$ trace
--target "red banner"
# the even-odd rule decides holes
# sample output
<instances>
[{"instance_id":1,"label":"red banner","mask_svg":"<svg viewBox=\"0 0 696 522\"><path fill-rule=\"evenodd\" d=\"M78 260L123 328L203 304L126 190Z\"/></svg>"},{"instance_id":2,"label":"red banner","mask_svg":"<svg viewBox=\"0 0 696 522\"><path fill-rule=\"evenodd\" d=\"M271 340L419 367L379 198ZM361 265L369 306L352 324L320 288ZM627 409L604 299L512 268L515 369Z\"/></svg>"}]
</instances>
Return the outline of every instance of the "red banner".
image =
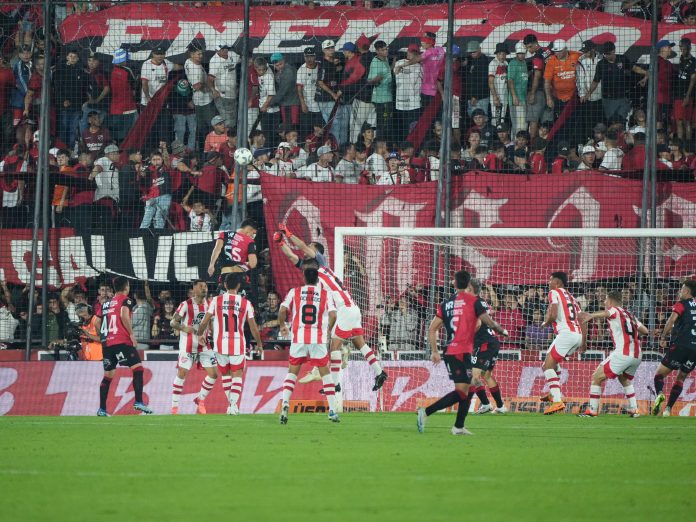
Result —
<instances>
[{"instance_id":1,"label":"red banner","mask_svg":"<svg viewBox=\"0 0 696 522\"><path fill-rule=\"evenodd\" d=\"M392 49L402 48L426 31L435 31L439 45L446 41L447 5L425 6L403 6L398 9L366 9L341 6L312 8L279 6L254 6L251 11L250 32L253 46L257 54L269 54L278 51L288 54L300 54L306 45L314 45L326 39L336 40L338 50L345 42L354 42L361 34L386 41ZM208 7L184 7L164 3L130 4L68 17L61 27L61 36L64 43L80 42L96 51L111 54L121 46L130 49L132 60L145 60L154 46L164 44L169 47L168 56L183 54L192 40L204 38L209 50L219 43L239 43L242 27L242 6ZM650 24L636 18L578 9L565 9L521 4L514 2L484 2L480 3L460 3L455 6L454 35L459 45L471 38L481 41L483 52L492 56L496 44L504 41L517 42L530 33L537 34L540 42L545 45L558 38L566 40L570 49L579 49L583 40L616 41L617 53L625 53L634 60L650 51ZM659 37L675 41L685 36L696 40L696 28L670 24L659 24Z\"/></svg>"},{"instance_id":2,"label":"red banner","mask_svg":"<svg viewBox=\"0 0 696 522\"><path fill-rule=\"evenodd\" d=\"M99 405L99 385L103 372L100 362L18 362L0 364L0 415L95 415ZM367 404L370 411L414 411L417 406L451 391L452 387L443 364L435 365L429 362L385 362L384 366L390 377L383 388L381 397L372 391L373 373L366 362L350 362L342 377L344 404ZM494 370L507 405L513 411L539 411L538 397L547 392L539 362L500 361ZM287 372L287 364L282 362L250 362L246 367L240 407L242 413L274 413L282 394L283 381ZM157 414L168 414L171 409L172 384L176 371L174 362L145 362L144 398ZM592 374L598 363L573 361L565 365L560 377L564 395L569 398L569 411L579 410L586 399ZM106 409L113 414L133 414L134 395L130 370L118 369L111 386ZM180 401L180 414L191 414L195 412L194 400L205 374L202 370L192 370L187 377ZM637 397L641 402L651 400L649 390L657 363L642 363L634 380ZM685 381L681 400L673 410L678 415L694 415L696 403L696 381L691 377ZM219 381L205 402L209 413L224 413L228 407ZM318 381L307 385L298 384L292 399L304 401L321 401ZM623 389L617 381L610 381L604 386L603 399L614 408L623 397Z\"/></svg>"}]
</instances>

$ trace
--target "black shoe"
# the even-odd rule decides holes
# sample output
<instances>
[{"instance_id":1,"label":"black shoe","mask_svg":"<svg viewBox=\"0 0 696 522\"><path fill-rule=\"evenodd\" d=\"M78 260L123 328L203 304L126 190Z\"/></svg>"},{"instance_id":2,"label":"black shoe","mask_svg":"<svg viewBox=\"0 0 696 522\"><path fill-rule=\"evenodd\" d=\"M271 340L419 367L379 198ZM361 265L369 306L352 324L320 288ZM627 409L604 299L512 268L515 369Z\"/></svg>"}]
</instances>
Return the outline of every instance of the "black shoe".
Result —
<instances>
[{"instance_id":1,"label":"black shoe","mask_svg":"<svg viewBox=\"0 0 696 522\"><path fill-rule=\"evenodd\" d=\"M335 392L341 392L341 387L340 383L335 385Z\"/></svg>"},{"instance_id":2,"label":"black shoe","mask_svg":"<svg viewBox=\"0 0 696 522\"><path fill-rule=\"evenodd\" d=\"M372 389L372 391L377 391L382 388L383 384L385 383L388 378L388 376L386 372L382 371L382 373L381 373L375 377L375 383Z\"/></svg>"}]
</instances>

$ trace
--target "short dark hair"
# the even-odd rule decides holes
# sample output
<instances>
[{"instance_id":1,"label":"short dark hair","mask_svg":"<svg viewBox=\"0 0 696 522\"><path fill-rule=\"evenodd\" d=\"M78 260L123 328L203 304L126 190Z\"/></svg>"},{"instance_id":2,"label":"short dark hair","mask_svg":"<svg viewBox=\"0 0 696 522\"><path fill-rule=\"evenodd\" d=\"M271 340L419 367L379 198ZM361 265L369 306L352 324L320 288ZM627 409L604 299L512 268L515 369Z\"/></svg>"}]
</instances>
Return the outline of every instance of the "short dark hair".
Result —
<instances>
[{"instance_id":1,"label":"short dark hair","mask_svg":"<svg viewBox=\"0 0 696 522\"><path fill-rule=\"evenodd\" d=\"M233 290L237 289L241 285L243 276L242 272L233 272L226 274L224 281L225 288L229 290Z\"/></svg>"},{"instance_id":2,"label":"short dark hair","mask_svg":"<svg viewBox=\"0 0 696 522\"><path fill-rule=\"evenodd\" d=\"M461 270L455 273L455 288L459 290L465 290L469 285L471 278L471 274L465 270Z\"/></svg>"},{"instance_id":3,"label":"short dark hair","mask_svg":"<svg viewBox=\"0 0 696 522\"><path fill-rule=\"evenodd\" d=\"M686 280L683 285L687 287L690 291L692 297L696 297L696 280Z\"/></svg>"},{"instance_id":4,"label":"short dark hair","mask_svg":"<svg viewBox=\"0 0 696 522\"><path fill-rule=\"evenodd\" d=\"M119 292L125 290L126 288L129 284L129 282L127 278L122 276L118 276L113 279L112 285L115 292Z\"/></svg>"},{"instance_id":5,"label":"short dark hair","mask_svg":"<svg viewBox=\"0 0 696 522\"><path fill-rule=\"evenodd\" d=\"M560 271L555 272L551 273L551 277L557 279L561 281L564 287L567 286L568 282L568 277L566 272Z\"/></svg>"},{"instance_id":6,"label":"short dark hair","mask_svg":"<svg viewBox=\"0 0 696 522\"><path fill-rule=\"evenodd\" d=\"M481 288L481 281L475 278L471 278L469 284L476 295L480 294Z\"/></svg>"},{"instance_id":7,"label":"short dark hair","mask_svg":"<svg viewBox=\"0 0 696 522\"><path fill-rule=\"evenodd\" d=\"M303 270L307 269L308 268L319 268L319 262L314 258L307 258L301 261L301 266Z\"/></svg>"},{"instance_id":8,"label":"short dark hair","mask_svg":"<svg viewBox=\"0 0 696 522\"><path fill-rule=\"evenodd\" d=\"M318 280L318 268L307 268L303 270L304 279L306 283L312 285L317 284Z\"/></svg>"},{"instance_id":9,"label":"short dark hair","mask_svg":"<svg viewBox=\"0 0 696 522\"><path fill-rule=\"evenodd\" d=\"M619 304L623 304L623 297L622 292L617 290L613 290L613 291L608 292L607 297L615 302Z\"/></svg>"},{"instance_id":10,"label":"short dark hair","mask_svg":"<svg viewBox=\"0 0 696 522\"><path fill-rule=\"evenodd\" d=\"M205 280L201 279L196 279L192 281L192 286L195 286L200 283L208 283Z\"/></svg>"},{"instance_id":11,"label":"short dark hair","mask_svg":"<svg viewBox=\"0 0 696 522\"><path fill-rule=\"evenodd\" d=\"M356 153L362 153L367 151L367 149L364 143L360 142L359 142L355 144L355 149Z\"/></svg>"},{"instance_id":12,"label":"short dark hair","mask_svg":"<svg viewBox=\"0 0 696 522\"><path fill-rule=\"evenodd\" d=\"M258 230L258 223L253 219L249 218L244 220L241 224L241 228L249 227L255 229L253 230Z\"/></svg>"},{"instance_id":13,"label":"short dark hair","mask_svg":"<svg viewBox=\"0 0 696 522\"><path fill-rule=\"evenodd\" d=\"M319 253L323 255L325 251L324 246L320 243L315 241L310 243Z\"/></svg>"}]
</instances>

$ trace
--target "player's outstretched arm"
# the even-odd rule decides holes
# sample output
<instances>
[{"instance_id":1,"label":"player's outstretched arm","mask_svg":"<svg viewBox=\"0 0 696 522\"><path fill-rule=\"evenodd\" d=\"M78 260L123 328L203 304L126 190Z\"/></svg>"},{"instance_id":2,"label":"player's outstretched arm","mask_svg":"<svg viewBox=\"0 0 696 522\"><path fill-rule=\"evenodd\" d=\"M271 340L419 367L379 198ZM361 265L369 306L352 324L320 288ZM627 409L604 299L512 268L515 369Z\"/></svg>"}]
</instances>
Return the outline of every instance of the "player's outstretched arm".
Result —
<instances>
[{"instance_id":1,"label":"player's outstretched arm","mask_svg":"<svg viewBox=\"0 0 696 522\"><path fill-rule=\"evenodd\" d=\"M279 226L279 230L284 233L288 241L292 243L299 249L307 256L312 258L316 257L316 252L311 248L300 238L293 234L287 226L282 222Z\"/></svg>"},{"instance_id":2,"label":"player's outstretched arm","mask_svg":"<svg viewBox=\"0 0 696 522\"><path fill-rule=\"evenodd\" d=\"M586 323L592 320L597 319L606 319L610 317L610 312L606 310L603 310L592 313L582 312L578 314L578 318L581 323Z\"/></svg>"},{"instance_id":3,"label":"player's outstretched arm","mask_svg":"<svg viewBox=\"0 0 696 522\"><path fill-rule=\"evenodd\" d=\"M440 362L441 358L440 357L438 345L438 335L440 331L444 324L443 320L439 317L435 316L432 320L429 327L428 332L428 340L431 350L431 358L432 362L436 364Z\"/></svg>"},{"instance_id":4,"label":"player's outstretched arm","mask_svg":"<svg viewBox=\"0 0 696 522\"><path fill-rule=\"evenodd\" d=\"M675 323L679 317L679 314L672 312L661 334L659 343L662 348L667 348L667 340L670 335Z\"/></svg>"},{"instance_id":5,"label":"player's outstretched arm","mask_svg":"<svg viewBox=\"0 0 696 522\"><path fill-rule=\"evenodd\" d=\"M208 312L207 311L203 319L199 325L197 333L198 336L202 336L206 330L210 321L213 315Z\"/></svg>"},{"instance_id":6,"label":"player's outstretched arm","mask_svg":"<svg viewBox=\"0 0 696 522\"><path fill-rule=\"evenodd\" d=\"M495 321L486 313L479 315L479 318L483 324L494 330L497 333L504 337L508 337L509 335L508 331L502 327Z\"/></svg>"},{"instance_id":7,"label":"player's outstretched arm","mask_svg":"<svg viewBox=\"0 0 696 522\"><path fill-rule=\"evenodd\" d=\"M223 240L221 239L216 240L214 249L212 253L208 269L208 276L212 276L215 270L215 265L218 258L222 250L223 246Z\"/></svg>"},{"instance_id":8,"label":"player's outstretched arm","mask_svg":"<svg viewBox=\"0 0 696 522\"><path fill-rule=\"evenodd\" d=\"M293 265L297 265L299 258L287 244L283 239L281 233L275 233L280 236L277 240L274 234L274 240L279 243L280 248L282 253L290 260Z\"/></svg>"},{"instance_id":9,"label":"player's outstretched arm","mask_svg":"<svg viewBox=\"0 0 696 522\"><path fill-rule=\"evenodd\" d=\"M248 254L248 260L247 264L249 270L253 270L257 265L258 263L258 259L256 254Z\"/></svg>"},{"instance_id":10,"label":"player's outstretched arm","mask_svg":"<svg viewBox=\"0 0 696 522\"><path fill-rule=\"evenodd\" d=\"M649 334L649 330L646 326L641 323L639 323L638 331L639 335L646 336Z\"/></svg>"}]
</instances>

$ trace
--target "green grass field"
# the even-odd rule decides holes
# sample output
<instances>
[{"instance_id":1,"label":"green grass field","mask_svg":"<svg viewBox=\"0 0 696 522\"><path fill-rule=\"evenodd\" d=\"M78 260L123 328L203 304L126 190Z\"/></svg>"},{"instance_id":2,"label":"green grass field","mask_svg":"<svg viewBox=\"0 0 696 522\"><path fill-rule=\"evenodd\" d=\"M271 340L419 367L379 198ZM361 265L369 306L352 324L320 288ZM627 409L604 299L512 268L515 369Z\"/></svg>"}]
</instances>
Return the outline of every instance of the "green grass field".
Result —
<instances>
[{"instance_id":1,"label":"green grass field","mask_svg":"<svg viewBox=\"0 0 696 522\"><path fill-rule=\"evenodd\" d=\"M416 433L414 414L355 414L344 414L341 425L330 424L323 415L294 415L287 426L279 426L276 416L157 416L97 418L0 417L0 521L198 521L215 520L260 521L331 520L335 521L532 520L679 520L694 517L696 477L696 418L623 418L611 415L587 420L569 416L546 417L533 415L470 416L466 425L476 435L456 438L449 433L454 415L441 413L430 418L425 434Z\"/></svg>"}]
</instances>

